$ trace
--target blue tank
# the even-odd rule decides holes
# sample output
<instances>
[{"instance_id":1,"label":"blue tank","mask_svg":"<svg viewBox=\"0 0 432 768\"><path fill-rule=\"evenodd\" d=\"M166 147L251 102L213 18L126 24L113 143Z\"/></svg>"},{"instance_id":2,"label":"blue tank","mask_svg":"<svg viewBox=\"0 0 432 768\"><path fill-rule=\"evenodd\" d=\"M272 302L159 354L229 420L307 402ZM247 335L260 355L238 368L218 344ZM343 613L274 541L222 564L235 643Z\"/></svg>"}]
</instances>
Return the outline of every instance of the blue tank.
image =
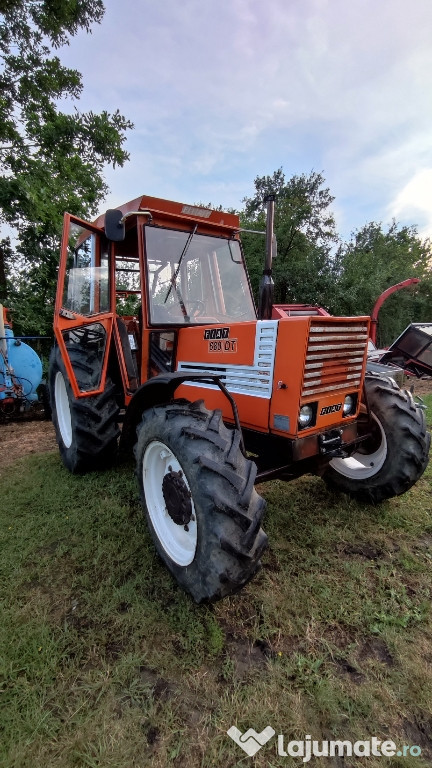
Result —
<instances>
[{"instance_id":1,"label":"blue tank","mask_svg":"<svg viewBox=\"0 0 432 768\"><path fill-rule=\"evenodd\" d=\"M25 343L15 338L11 328L0 320L0 408L9 405L13 406L18 401L24 408L30 406L32 402L37 401L38 397L36 391L42 380L42 363L35 351Z\"/></svg>"}]
</instances>

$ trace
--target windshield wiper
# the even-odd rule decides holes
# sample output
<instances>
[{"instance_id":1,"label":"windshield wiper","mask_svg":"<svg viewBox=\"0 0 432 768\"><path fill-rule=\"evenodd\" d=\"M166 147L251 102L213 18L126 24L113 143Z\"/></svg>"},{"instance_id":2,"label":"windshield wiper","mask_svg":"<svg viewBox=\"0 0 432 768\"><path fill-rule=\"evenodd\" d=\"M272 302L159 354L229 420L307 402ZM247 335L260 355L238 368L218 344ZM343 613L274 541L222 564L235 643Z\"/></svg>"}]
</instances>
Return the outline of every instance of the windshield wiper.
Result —
<instances>
[{"instance_id":1,"label":"windshield wiper","mask_svg":"<svg viewBox=\"0 0 432 768\"><path fill-rule=\"evenodd\" d=\"M164 300L164 304L166 303L170 295L172 288L174 288L178 297L182 313L185 319L185 323L189 321L189 317L179 288L176 283L182 261L188 250L192 240L196 232L198 224L196 224L193 230L189 235L179 259L177 268L174 274L171 278L169 287L166 296Z\"/></svg>"}]
</instances>

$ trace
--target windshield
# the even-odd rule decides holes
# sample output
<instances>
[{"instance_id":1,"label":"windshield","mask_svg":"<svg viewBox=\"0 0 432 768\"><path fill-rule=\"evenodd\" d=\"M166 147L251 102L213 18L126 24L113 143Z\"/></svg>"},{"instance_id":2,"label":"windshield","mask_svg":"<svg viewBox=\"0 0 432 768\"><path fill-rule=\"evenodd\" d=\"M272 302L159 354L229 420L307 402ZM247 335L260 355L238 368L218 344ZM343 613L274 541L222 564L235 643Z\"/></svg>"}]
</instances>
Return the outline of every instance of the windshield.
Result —
<instances>
[{"instance_id":1,"label":"windshield","mask_svg":"<svg viewBox=\"0 0 432 768\"><path fill-rule=\"evenodd\" d=\"M202 323L207 324L254 320L256 316L249 285L238 241L157 227L146 226L145 233L149 294L150 322L157 324Z\"/></svg>"}]
</instances>

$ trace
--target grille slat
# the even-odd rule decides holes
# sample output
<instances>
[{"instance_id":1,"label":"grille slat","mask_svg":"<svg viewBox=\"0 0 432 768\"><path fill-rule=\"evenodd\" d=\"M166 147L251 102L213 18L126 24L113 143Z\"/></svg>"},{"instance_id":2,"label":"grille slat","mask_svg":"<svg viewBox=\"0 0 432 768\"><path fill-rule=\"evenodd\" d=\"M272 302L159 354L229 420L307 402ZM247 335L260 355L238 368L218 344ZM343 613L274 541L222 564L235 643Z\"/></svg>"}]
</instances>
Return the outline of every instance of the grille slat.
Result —
<instances>
[{"instance_id":1,"label":"grille slat","mask_svg":"<svg viewBox=\"0 0 432 768\"><path fill-rule=\"evenodd\" d=\"M347 340L352 341L364 341L368 338L367 334L357 334L337 335L333 334L329 335L321 334L318 335L314 334L310 334L309 341L313 343L314 342L333 341L342 342Z\"/></svg>"},{"instance_id":2,"label":"grille slat","mask_svg":"<svg viewBox=\"0 0 432 768\"><path fill-rule=\"evenodd\" d=\"M332 333L334 332L338 334L343 333L353 332L358 333L362 332L367 333L368 329L367 325L362 324L354 325L348 325L344 327L340 325L333 325L333 326L329 324L324 326L311 326L310 330L310 334L325 333Z\"/></svg>"},{"instance_id":3,"label":"grille slat","mask_svg":"<svg viewBox=\"0 0 432 768\"><path fill-rule=\"evenodd\" d=\"M309 370L324 367L324 361L322 360L317 362L308 362L305 366L305 370ZM350 364L358 364L363 365L363 356L360 357L350 358ZM340 359L341 355L339 355L337 361L336 359L334 365L338 365L341 363ZM335 355L327 356L331 358L331 359L335 358ZM322 356L315 355L316 359L317 358ZM311 359L310 355L307 359Z\"/></svg>"},{"instance_id":4,"label":"grille slat","mask_svg":"<svg viewBox=\"0 0 432 768\"><path fill-rule=\"evenodd\" d=\"M318 344L309 345L308 352L315 352L325 350L339 350L341 349L354 351L355 350L363 351L363 345L359 345L358 343L349 343L343 342L340 344Z\"/></svg>"},{"instance_id":5,"label":"grille slat","mask_svg":"<svg viewBox=\"0 0 432 768\"><path fill-rule=\"evenodd\" d=\"M329 369L329 371L324 374L326 377L330 374L334 375L333 376L342 375L347 371L348 373L356 372L360 375L363 366L349 366L345 369ZM314 370L316 371L309 372L304 375L305 380L315 378L315 380L318 376L322 377L320 374L320 370Z\"/></svg>"},{"instance_id":6,"label":"grille slat","mask_svg":"<svg viewBox=\"0 0 432 768\"><path fill-rule=\"evenodd\" d=\"M307 360L325 360L329 359L331 360L337 358L345 358L351 360L351 355L356 354L357 356L363 352L363 350L359 350L357 353L349 352L350 351L342 352L334 352L315 354L310 354L308 350ZM361 359L363 362L363 355Z\"/></svg>"}]
</instances>

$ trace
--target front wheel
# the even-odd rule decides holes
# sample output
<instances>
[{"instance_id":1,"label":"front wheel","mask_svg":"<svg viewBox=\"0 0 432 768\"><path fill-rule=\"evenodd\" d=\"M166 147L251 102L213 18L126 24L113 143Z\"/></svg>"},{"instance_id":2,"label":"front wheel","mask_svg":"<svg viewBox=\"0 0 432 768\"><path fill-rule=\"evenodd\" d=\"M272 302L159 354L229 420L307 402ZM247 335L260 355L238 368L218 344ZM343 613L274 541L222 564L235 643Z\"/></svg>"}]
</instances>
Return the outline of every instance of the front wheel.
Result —
<instances>
[{"instance_id":1,"label":"front wheel","mask_svg":"<svg viewBox=\"0 0 432 768\"><path fill-rule=\"evenodd\" d=\"M256 465L244 457L239 448L239 432L225 428L220 410L209 412L201 401L196 403L175 403L156 407L146 412L138 429L138 439L135 451L142 504L153 540L160 556L181 587L192 595L196 602L213 601L237 591L248 582L260 567L260 557L267 544L267 537L261 527L265 503L254 489Z\"/></svg>"},{"instance_id":2,"label":"front wheel","mask_svg":"<svg viewBox=\"0 0 432 768\"><path fill-rule=\"evenodd\" d=\"M393 380L368 372L365 381L366 394L371 417L367 428L371 435L350 457L332 459L323 477L329 485L363 501L378 503L386 499L405 493L422 475L427 465L431 434L427 433L424 412L416 404L410 392L400 389Z\"/></svg>"}]
</instances>

